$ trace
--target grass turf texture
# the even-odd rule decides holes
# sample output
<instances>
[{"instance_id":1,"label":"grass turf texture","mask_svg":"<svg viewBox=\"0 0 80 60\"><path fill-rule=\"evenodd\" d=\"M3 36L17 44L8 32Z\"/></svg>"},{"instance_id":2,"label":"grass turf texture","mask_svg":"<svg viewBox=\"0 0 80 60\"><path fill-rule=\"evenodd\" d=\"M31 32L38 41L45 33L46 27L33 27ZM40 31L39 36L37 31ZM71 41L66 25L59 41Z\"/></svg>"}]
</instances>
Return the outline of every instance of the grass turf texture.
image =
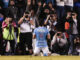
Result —
<instances>
[{"instance_id":1,"label":"grass turf texture","mask_svg":"<svg viewBox=\"0 0 80 60\"><path fill-rule=\"evenodd\" d=\"M80 56L50 56L46 57L42 56L0 56L0 60L80 60Z\"/></svg>"}]
</instances>

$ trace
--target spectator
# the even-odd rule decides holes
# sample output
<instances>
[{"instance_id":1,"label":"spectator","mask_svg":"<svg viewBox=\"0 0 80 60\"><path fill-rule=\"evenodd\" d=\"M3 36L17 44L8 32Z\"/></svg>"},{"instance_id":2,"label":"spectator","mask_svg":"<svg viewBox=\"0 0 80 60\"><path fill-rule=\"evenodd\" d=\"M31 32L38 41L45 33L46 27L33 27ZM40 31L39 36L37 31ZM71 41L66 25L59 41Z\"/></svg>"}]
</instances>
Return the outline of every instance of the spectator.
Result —
<instances>
[{"instance_id":1,"label":"spectator","mask_svg":"<svg viewBox=\"0 0 80 60\"><path fill-rule=\"evenodd\" d=\"M70 44L69 35L70 31L69 33L70 28L69 30L70 26L70 25L72 21L72 15L71 17L72 13L73 12L69 11L68 10L67 15L65 19L65 32L68 43L68 52L69 50Z\"/></svg>"},{"instance_id":2,"label":"spectator","mask_svg":"<svg viewBox=\"0 0 80 60\"><path fill-rule=\"evenodd\" d=\"M39 18L41 15L40 15L42 11L43 7L42 6L42 2L39 0L36 7L36 13L38 20Z\"/></svg>"},{"instance_id":3,"label":"spectator","mask_svg":"<svg viewBox=\"0 0 80 60\"><path fill-rule=\"evenodd\" d=\"M8 8L8 12L11 13L15 21L17 22L18 18L17 20L18 16L18 9L15 5L15 1L13 0L11 0Z\"/></svg>"},{"instance_id":4,"label":"spectator","mask_svg":"<svg viewBox=\"0 0 80 60\"><path fill-rule=\"evenodd\" d=\"M10 0L9 6L8 9L8 13L10 13L12 15L15 22L18 27L18 18L19 20L18 16L19 18L18 13L18 9L15 4L15 1L14 0ZM15 32L15 41L17 45L17 38L18 32L18 28L16 28L14 34Z\"/></svg>"},{"instance_id":5,"label":"spectator","mask_svg":"<svg viewBox=\"0 0 80 60\"><path fill-rule=\"evenodd\" d=\"M44 15L42 15L44 19L45 20L50 13L50 10L48 6L47 5L44 7L43 14Z\"/></svg>"},{"instance_id":6,"label":"spectator","mask_svg":"<svg viewBox=\"0 0 80 60\"><path fill-rule=\"evenodd\" d=\"M49 42L48 40L48 45L50 48L50 44L53 37L57 30L56 28L57 22L57 17L55 13L51 13L51 14L47 16L47 18L44 23L47 28L49 31L51 36L51 40Z\"/></svg>"},{"instance_id":7,"label":"spectator","mask_svg":"<svg viewBox=\"0 0 80 60\"><path fill-rule=\"evenodd\" d=\"M56 31L57 19L56 13L50 13L52 14L48 15L46 21L43 23L48 26L46 27L49 29L51 36L51 40L54 34L55 34L57 30Z\"/></svg>"},{"instance_id":8,"label":"spectator","mask_svg":"<svg viewBox=\"0 0 80 60\"><path fill-rule=\"evenodd\" d=\"M32 7L36 13L36 9L37 1L36 0L32 0Z\"/></svg>"},{"instance_id":9,"label":"spectator","mask_svg":"<svg viewBox=\"0 0 80 60\"><path fill-rule=\"evenodd\" d=\"M49 1L48 5L50 9L50 11L55 11L55 9L53 7L52 3L50 2Z\"/></svg>"},{"instance_id":10,"label":"spectator","mask_svg":"<svg viewBox=\"0 0 80 60\"><path fill-rule=\"evenodd\" d=\"M27 45L29 52L29 54L32 54L32 32L33 20L30 20L29 16L29 12L25 12L23 16L18 22L18 23L20 26L20 43L21 55L25 55L26 53L26 45ZM23 48L22 49L22 47L23 47Z\"/></svg>"},{"instance_id":11,"label":"spectator","mask_svg":"<svg viewBox=\"0 0 80 60\"><path fill-rule=\"evenodd\" d=\"M52 42L51 41L51 46L52 50L54 53L63 54L63 55L67 53L66 51L67 49L67 40L65 34L61 32L57 32L54 36Z\"/></svg>"},{"instance_id":12,"label":"spectator","mask_svg":"<svg viewBox=\"0 0 80 60\"><path fill-rule=\"evenodd\" d=\"M16 27L16 25L11 16L7 17L6 16L5 22L4 20L2 24L3 34L4 46L4 54L6 54L9 55L7 54L14 55L15 49L15 42L14 37L15 39L14 34L14 27ZM8 42L11 44L9 45L8 46ZM10 49L8 51L9 46L10 46Z\"/></svg>"},{"instance_id":13,"label":"spectator","mask_svg":"<svg viewBox=\"0 0 80 60\"><path fill-rule=\"evenodd\" d=\"M69 31L68 33L70 25L70 24L72 21L72 15L71 17L72 13L73 12L69 11L68 10L67 15L65 19L65 30L67 39L69 40L69 35L68 37L69 33Z\"/></svg>"},{"instance_id":14,"label":"spectator","mask_svg":"<svg viewBox=\"0 0 80 60\"><path fill-rule=\"evenodd\" d=\"M70 38L69 36L70 40L70 43L69 54L72 54L73 56L74 52L74 41L75 37L79 35L80 33L79 24L80 24L78 19L77 18L77 14L78 13L74 12L72 14L72 21L73 21L70 26L72 27L69 28L70 30L69 34L70 32Z\"/></svg>"},{"instance_id":15,"label":"spectator","mask_svg":"<svg viewBox=\"0 0 80 60\"><path fill-rule=\"evenodd\" d=\"M32 7L32 1L31 0L27 0L26 12L27 11L29 11L29 13Z\"/></svg>"},{"instance_id":16,"label":"spectator","mask_svg":"<svg viewBox=\"0 0 80 60\"><path fill-rule=\"evenodd\" d=\"M30 20L33 20L34 21L33 26L34 24L35 28L38 26L39 26L39 21L37 19L37 15L36 17L35 10L33 9L31 9L31 13Z\"/></svg>"},{"instance_id":17,"label":"spectator","mask_svg":"<svg viewBox=\"0 0 80 60\"><path fill-rule=\"evenodd\" d=\"M36 4L36 0L32 0L32 4L35 5Z\"/></svg>"},{"instance_id":18,"label":"spectator","mask_svg":"<svg viewBox=\"0 0 80 60\"><path fill-rule=\"evenodd\" d=\"M48 4L44 3L43 6L43 8Z\"/></svg>"}]
</instances>

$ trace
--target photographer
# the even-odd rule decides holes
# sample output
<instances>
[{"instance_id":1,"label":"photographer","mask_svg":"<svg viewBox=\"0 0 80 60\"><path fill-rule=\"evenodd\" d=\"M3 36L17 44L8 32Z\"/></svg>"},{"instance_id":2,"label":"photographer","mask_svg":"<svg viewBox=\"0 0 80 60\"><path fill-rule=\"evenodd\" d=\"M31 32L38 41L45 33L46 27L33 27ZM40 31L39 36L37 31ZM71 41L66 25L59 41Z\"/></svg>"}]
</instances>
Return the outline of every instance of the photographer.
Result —
<instances>
[{"instance_id":1,"label":"photographer","mask_svg":"<svg viewBox=\"0 0 80 60\"><path fill-rule=\"evenodd\" d=\"M32 54L32 30L34 26L33 21L34 20L30 20L29 13L30 12L25 12L23 16L18 22L18 23L20 26L20 44L21 54L24 55L26 54L26 45L28 47L29 53L30 54Z\"/></svg>"},{"instance_id":2,"label":"photographer","mask_svg":"<svg viewBox=\"0 0 80 60\"><path fill-rule=\"evenodd\" d=\"M51 41L53 37L56 32L57 19L57 17L55 13L53 11L52 13L48 15L46 20L44 21L44 25L46 25L46 26L49 31L51 36ZM50 47L50 42L52 42L48 40L48 44Z\"/></svg>"},{"instance_id":3,"label":"photographer","mask_svg":"<svg viewBox=\"0 0 80 60\"><path fill-rule=\"evenodd\" d=\"M3 21L2 25L3 33L3 37L4 49L4 54L9 54L13 55L14 54L15 46L15 42L14 37L15 39L14 30L15 26L16 28L16 23L14 22L12 17L10 16L6 17L7 18ZM8 43L9 43L9 44L8 45Z\"/></svg>"},{"instance_id":4,"label":"photographer","mask_svg":"<svg viewBox=\"0 0 80 60\"><path fill-rule=\"evenodd\" d=\"M46 21L45 19L44 25L46 25L49 30L51 35L51 40L53 36L56 32L57 19L56 13L52 12L50 12L52 13L48 15Z\"/></svg>"},{"instance_id":5,"label":"photographer","mask_svg":"<svg viewBox=\"0 0 80 60\"><path fill-rule=\"evenodd\" d=\"M72 23L70 23L69 32L68 30L69 34L70 46L68 54L70 55L74 55L74 39L78 36L80 35L80 30L79 25L80 27L80 22L77 17L78 16L76 12L72 12Z\"/></svg>"},{"instance_id":6,"label":"photographer","mask_svg":"<svg viewBox=\"0 0 80 60\"><path fill-rule=\"evenodd\" d=\"M51 48L53 53L57 53L62 55L63 54L67 54L67 50L66 52L67 48L67 40L65 34L61 32L57 32L54 36L52 41L51 42Z\"/></svg>"}]
</instances>

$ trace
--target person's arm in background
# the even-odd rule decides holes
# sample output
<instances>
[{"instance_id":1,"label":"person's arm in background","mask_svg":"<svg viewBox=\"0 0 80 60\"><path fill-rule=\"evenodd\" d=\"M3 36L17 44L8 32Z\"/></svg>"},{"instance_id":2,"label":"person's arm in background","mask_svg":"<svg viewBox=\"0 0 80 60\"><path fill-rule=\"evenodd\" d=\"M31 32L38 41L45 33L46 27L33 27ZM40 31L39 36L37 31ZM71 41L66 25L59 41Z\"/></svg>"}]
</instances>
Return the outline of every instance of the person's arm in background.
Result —
<instances>
[{"instance_id":1,"label":"person's arm in background","mask_svg":"<svg viewBox=\"0 0 80 60\"><path fill-rule=\"evenodd\" d=\"M7 17L2 23L2 28L6 28L9 24L9 19Z\"/></svg>"},{"instance_id":2,"label":"person's arm in background","mask_svg":"<svg viewBox=\"0 0 80 60\"><path fill-rule=\"evenodd\" d=\"M4 28L8 28L9 26L9 21L7 17L2 23L2 29L4 32Z\"/></svg>"},{"instance_id":3,"label":"person's arm in background","mask_svg":"<svg viewBox=\"0 0 80 60\"><path fill-rule=\"evenodd\" d=\"M52 51L52 46L56 43L57 37L57 32L53 37L52 41L51 42L51 46L50 47Z\"/></svg>"},{"instance_id":4,"label":"person's arm in background","mask_svg":"<svg viewBox=\"0 0 80 60\"><path fill-rule=\"evenodd\" d=\"M52 41L51 42L51 46L55 44L56 42L57 36L57 32L53 37Z\"/></svg>"},{"instance_id":5,"label":"person's arm in background","mask_svg":"<svg viewBox=\"0 0 80 60\"><path fill-rule=\"evenodd\" d=\"M46 21L45 20L44 25L46 25L50 17L50 15L48 15Z\"/></svg>"},{"instance_id":6,"label":"person's arm in background","mask_svg":"<svg viewBox=\"0 0 80 60\"><path fill-rule=\"evenodd\" d=\"M3 21L2 24L2 28L4 28L8 26L9 25L5 23L7 22Z\"/></svg>"},{"instance_id":7,"label":"person's arm in background","mask_svg":"<svg viewBox=\"0 0 80 60\"><path fill-rule=\"evenodd\" d=\"M19 25L22 23L26 15L24 12L24 16L21 18L20 19L18 22Z\"/></svg>"},{"instance_id":8,"label":"person's arm in background","mask_svg":"<svg viewBox=\"0 0 80 60\"><path fill-rule=\"evenodd\" d=\"M35 23L33 19L31 17L30 20L31 28L34 29L35 27Z\"/></svg>"}]
</instances>

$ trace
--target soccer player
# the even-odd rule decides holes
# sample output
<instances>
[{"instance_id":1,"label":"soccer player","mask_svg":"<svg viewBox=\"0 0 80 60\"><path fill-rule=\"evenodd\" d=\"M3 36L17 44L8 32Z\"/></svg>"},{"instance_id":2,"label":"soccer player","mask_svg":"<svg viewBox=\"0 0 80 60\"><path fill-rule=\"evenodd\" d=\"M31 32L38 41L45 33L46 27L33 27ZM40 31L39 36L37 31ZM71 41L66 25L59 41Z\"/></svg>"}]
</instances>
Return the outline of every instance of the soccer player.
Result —
<instances>
[{"instance_id":1,"label":"soccer player","mask_svg":"<svg viewBox=\"0 0 80 60\"><path fill-rule=\"evenodd\" d=\"M47 42L46 39L47 41L46 36L50 41L50 34L48 30L44 27L44 22L42 21L39 22L39 27L35 29L34 30L33 35L33 39L37 38L36 39L35 47L34 51L34 55L37 56L40 52L41 51L42 51L44 56L49 56L51 54L48 48Z\"/></svg>"}]
</instances>

